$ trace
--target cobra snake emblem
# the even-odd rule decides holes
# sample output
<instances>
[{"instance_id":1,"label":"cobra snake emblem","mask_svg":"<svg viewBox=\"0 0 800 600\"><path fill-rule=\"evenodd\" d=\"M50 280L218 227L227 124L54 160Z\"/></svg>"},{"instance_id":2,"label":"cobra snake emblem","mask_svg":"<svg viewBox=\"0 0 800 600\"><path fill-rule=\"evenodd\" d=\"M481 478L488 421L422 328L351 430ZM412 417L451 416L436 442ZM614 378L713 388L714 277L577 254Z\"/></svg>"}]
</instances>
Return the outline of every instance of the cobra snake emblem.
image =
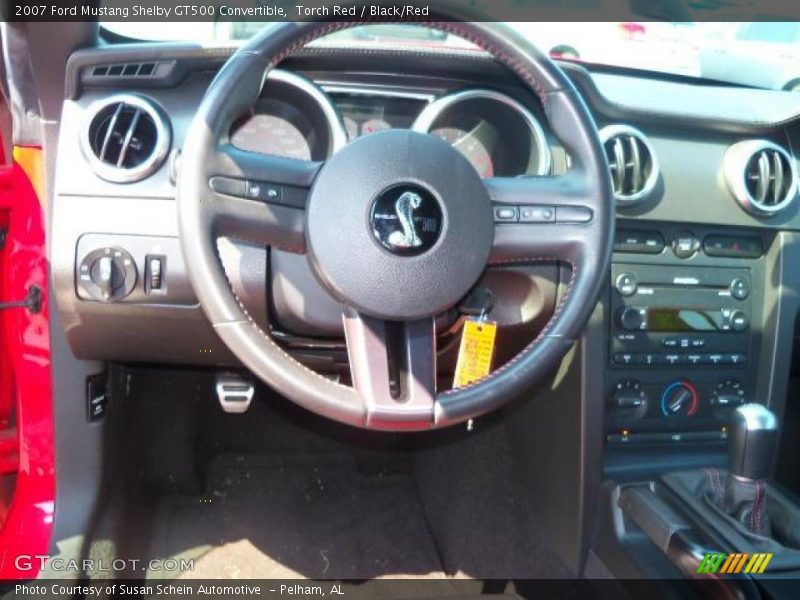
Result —
<instances>
[{"instance_id":1,"label":"cobra snake emblem","mask_svg":"<svg viewBox=\"0 0 800 600\"><path fill-rule=\"evenodd\" d=\"M419 208L422 202L422 198L417 194L413 192L405 192L398 199L395 204L395 211L402 227L403 231L396 231L391 234L388 239L389 244L400 249L422 246L422 241L417 232L413 217L414 211Z\"/></svg>"}]
</instances>

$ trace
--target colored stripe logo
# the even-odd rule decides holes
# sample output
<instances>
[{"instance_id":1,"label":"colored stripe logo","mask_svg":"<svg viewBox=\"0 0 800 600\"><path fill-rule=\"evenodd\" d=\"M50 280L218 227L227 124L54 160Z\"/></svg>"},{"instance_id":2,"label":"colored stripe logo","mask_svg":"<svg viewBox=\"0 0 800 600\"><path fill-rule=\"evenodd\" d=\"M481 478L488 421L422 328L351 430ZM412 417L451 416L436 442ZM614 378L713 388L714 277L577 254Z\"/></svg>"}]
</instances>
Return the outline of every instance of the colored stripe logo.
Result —
<instances>
[{"instance_id":1,"label":"colored stripe logo","mask_svg":"<svg viewBox=\"0 0 800 600\"><path fill-rule=\"evenodd\" d=\"M720 553L708 553L703 558L696 572L699 574L736 574L740 573L751 574L760 574L764 572L773 557L773 553L755 553L751 554L743 553L734 553L730 554Z\"/></svg>"}]
</instances>

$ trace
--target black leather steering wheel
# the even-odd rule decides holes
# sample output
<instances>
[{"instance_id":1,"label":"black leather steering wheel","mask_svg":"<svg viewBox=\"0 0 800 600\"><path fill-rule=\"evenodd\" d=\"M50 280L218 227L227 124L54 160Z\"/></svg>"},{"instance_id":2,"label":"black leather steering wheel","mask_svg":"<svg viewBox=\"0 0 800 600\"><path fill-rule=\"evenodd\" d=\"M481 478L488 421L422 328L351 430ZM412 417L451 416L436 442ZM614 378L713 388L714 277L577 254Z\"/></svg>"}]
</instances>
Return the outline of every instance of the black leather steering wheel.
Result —
<instances>
[{"instance_id":1,"label":"black leather steering wheel","mask_svg":"<svg viewBox=\"0 0 800 600\"><path fill-rule=\"evenodd\" d=\"M379 430L420 430L441 427L481 415L526 392L552 372L584 328L607 276L613 234L614 202L609 172L593 119L571 83L554 63L513 30L497 23L442 22L431 25L477 44L514 72L541 100L549 125L572 159L570 169L563 176L480 179L465 158L448 144L431 136L401 129L373 134L351 142L324 164L248 153L230 145L231 124L255 104L268 71L311 41L354 23L272 23L229 58L210 86L186 134L178 185L178 210L181 240L190 280L204 310L222 340L249 369L284 396L314 412L347 424ZM571 267L570 281L549 323L519 355L483 379L459 389L437 391L434 316L454 306L471 290L489 264L559 260ZM315 274L325 289L341 302L354 386L340 385L298 363L252 320L230 287L217 252L217 239L223 235L306 255ZM494 223L493 208L497 206L555 205L554 220L547 223ZM282 191L266 203L226 194L219 177L270 182ZM389 381L389 351L398 364L400 390ZM306 196L305 209L288 203L287 199ZM416 217L404 229L402 215ZM384 225L396 218L394 230Z\"/></svg>"}]
</instances>

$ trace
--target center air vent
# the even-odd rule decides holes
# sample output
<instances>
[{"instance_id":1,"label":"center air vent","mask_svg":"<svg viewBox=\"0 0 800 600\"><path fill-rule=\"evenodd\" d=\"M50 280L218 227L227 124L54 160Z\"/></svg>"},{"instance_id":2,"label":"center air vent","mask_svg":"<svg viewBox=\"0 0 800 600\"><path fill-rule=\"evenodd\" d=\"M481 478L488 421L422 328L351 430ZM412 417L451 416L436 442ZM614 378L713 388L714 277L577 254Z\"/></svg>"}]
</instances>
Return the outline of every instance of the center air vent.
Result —
<instances>
[{"instance_id":1,"label":"center air vent","mask_svg":"<svg viewBox=\"0 0 800 600\"><path fill-rule=\"evenodd\" d=\"M600 130L600 136L610 168L615 197L619 205L629 205L646 199L653 190L658 180L659 168L657 158L650 143L643 133L632 127L625 125L611 125Z\"/></svg>"},{"instance_id":2,"label":"center air vent","mask_svg":"<svg viewBox=\"0 0 800 600\"><path fill-rule=\"evenodd\" d=\"M89 107L87 125L83 134L83 150L98 176L109 181L123 183L141 180L154 172L162 163L168 152L171 140L169 125L155 105L141 97L128 95L119 95L103 100Z\"/></svg>"},{"instance_id":3,"label":"center air vent","mask_svg":"<svg viewBox=\"0 0 800 600\"><path fill-rule=\"evenodd\" d=\"M724 161L724 172L726 181L731 192L735 198L746 211L758 216L772 216L785 209L797 196L798 185L796 167L793 157L784 148L765 140L749 140L735 144L728 149Z\"/></svg>"}]
</instances>

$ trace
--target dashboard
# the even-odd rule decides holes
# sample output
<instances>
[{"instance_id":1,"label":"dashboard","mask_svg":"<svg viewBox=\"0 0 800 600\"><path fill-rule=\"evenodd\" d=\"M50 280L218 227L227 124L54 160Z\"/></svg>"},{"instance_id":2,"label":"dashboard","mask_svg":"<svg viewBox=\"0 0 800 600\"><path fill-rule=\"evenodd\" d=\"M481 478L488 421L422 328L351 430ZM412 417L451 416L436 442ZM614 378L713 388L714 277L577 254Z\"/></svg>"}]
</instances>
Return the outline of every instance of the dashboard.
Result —
<instances>
[{"instance_id":1,"label":"dashboard","mask_svg":"<svg viewBox=\"0 0 800 600\"><path fill-rule=\"evenodd\" d=\"M728 412L744 399L759 398L779 406L788 372L800 284L800 219L796 149L800 141L800 95L731 87L620 70L601 70L565 63L563 67L594 115L606 153L617 202L617 236L607 287L598 301L599 325L587 331L586 341L596 352L582 361L584 379L603 383L589 393L604 407L604 440L612 454L632 447L723 442ZM187 280L178 235L174 192L185 130L210 80L233 49L211 51L195 46L153 44L79 51L70 60L59 142L51 258L58 306L74 354L85 359L217 365L237 364L206 321ZM298 53L272 72L257 103L232 123L228 141L243 153L266 153L301 161L323 161L353 139L391 128L407 128L437 136L460 151L480 176L548 177L568 171L570 158L548 128L545 108L505 69L479 51L402 51L391 47L368 50L318 47ZM253 318L299 360L334 377L347 376L340 307L317 283L303 257L224 238L217 248L235 292ZM497 298L492 317L499 322L499 362L507 360L532 339L552 314L566 279L562 265L544 263L489 268L481 284L492 288ZM439 366L451 368L458 339L451 333L452 315L442 315ZM98 259L108 255L119 262L105 261L112 285L96 285ZM245 192L258 197L271 189L252 181ZM125 137L133 118L144 124Z\"/></svg>"}]
</instances>

